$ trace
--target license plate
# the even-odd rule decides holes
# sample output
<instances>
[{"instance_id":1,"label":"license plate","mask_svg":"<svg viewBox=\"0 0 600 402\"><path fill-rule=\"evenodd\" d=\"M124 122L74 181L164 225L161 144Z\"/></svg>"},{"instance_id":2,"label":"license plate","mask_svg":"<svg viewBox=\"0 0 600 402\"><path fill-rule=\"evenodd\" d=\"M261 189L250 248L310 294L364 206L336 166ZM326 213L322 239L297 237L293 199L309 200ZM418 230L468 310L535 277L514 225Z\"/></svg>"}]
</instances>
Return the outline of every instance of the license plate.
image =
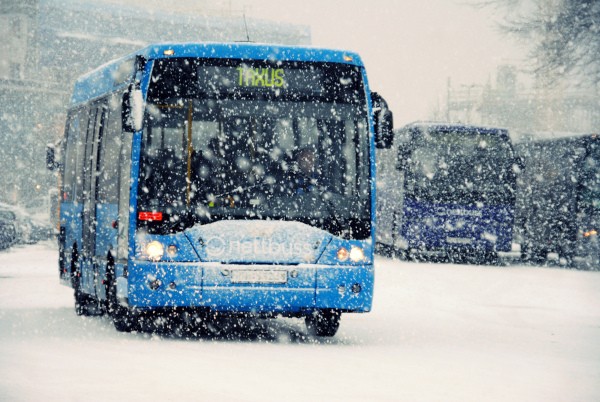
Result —
<instances>
[{"instance_id":1,"label":"license plate","mask_svg":"<svg viewBox=\"0 0 600 402\"><path fill-rule=\"evenodd\" d=\"M287 282L287 271L263 270L235 270L231 272L231 283L243 283L258 284L262 283L271 284L279 284Z\"/></svg>"},{"instance_id":2,"label":"license plate","mask_svg":"<svg viewBox=\"0 0 600 402\"><path fill-rule=\"evenodd\" d=\"M452 237L447 237L446 242L452 244L470 244L474 241L470 238Z\"/></svg>"}]
</instances>

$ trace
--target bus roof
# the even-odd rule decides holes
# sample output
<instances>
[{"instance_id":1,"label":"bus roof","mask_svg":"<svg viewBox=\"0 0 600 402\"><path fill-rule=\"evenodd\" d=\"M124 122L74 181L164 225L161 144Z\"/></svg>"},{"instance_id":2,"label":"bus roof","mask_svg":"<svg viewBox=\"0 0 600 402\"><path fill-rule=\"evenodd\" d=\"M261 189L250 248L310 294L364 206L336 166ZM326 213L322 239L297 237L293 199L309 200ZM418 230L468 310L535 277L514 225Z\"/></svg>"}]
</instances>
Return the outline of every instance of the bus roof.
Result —
<instances>
[{"instance_id":1,"label":"bus roof","mask_svg":"<svg viewBox=\"0 0 600 402\"><path fill-rule=\"evenodd\" d=\"M485 134L495 134L508 135L508 130L504 128L487 126L478 126L467 124L443 122L436 122L420 121L408 124L397 131L400 131L415 128L425 129L430 131L434 130L453 131L463 131L467 132L476 131Z\"/></svg>"},{"instance_id":2,"label":"bus roof","mask_svg":"<svg viewBox=\"0 0 600 402\"><path fill-rule=\"evenodd\" d=\"M71 101L71 107L110 92L127 84L130 80L125 80L120 77L120 72L133 70L122 67L132 67L136 57L141 56L147 60L186 57L209 58L226 58L248 60L295 61L344 63L359 66L363 66L362 60L358 54L348 51L313 47L293 46L247 43L162 43L153 44L120 58L111 61L83 75L76 80Z\"/></svg>"},{"instance_id":3,"label":"bus roof","mask_svg":"<svg viewBox=\"0 0 600 402\"><path fill-rule=\"evenodd\" d=\"M600 138L600 133L596 132L587 132L583 133L573 132L552 132L549 131L545 132L536 132L521 134L517 142L520 143L536 143L565 141L566 142L576 140L583 138L588 138L593 139Z\"/></svg>"}]
</instances>

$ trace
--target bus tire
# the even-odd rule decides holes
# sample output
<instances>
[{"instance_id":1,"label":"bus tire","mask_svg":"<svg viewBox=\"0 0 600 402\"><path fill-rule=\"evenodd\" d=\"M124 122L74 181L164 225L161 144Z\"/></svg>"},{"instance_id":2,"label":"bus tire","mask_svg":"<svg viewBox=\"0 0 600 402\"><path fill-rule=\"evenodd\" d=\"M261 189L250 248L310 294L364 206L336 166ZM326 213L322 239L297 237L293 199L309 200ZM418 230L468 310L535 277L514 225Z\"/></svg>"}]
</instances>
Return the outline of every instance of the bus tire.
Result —
<instances>
[{"instance_id":1,"label":"bus tire","mask_svg":"<svg viewBox=\"0 0 600 402\"><path fill-rule=\"evenodd\" d=\"M547 250L543 248L533 247L531 247L529 260L534 264L537 265L544 265L547 261Z\"/></svg>"},{"instance_id":2,"label":"bus tire","mask_svg":"<svg viewBox=\"0 0 600 402\"><path fill-rule=\"evenodd\" d=\"M75 295L75 311L78 316L94 316L102 314L97 307L97 303L96 299L92 296L84 293L77 289L74 291Z\"/></svg>"},{"instance_id":3,"label":"bus tire","mask_svg":"<svg viewBox=\"0 0 600 402\"><path fill-rule=\"evenodd\" d=\"M104 303L104 310L106 314L111 318L118 307L116 292L115 279L115 271L114 264L109 254L108 262L106 269L105 282L105 295L106 299Z\"/></svg>"},{"instance_id":4,"label":"bus tire","mask_svg":"<svg viewBox=\"0 0 600 402\"><path fill-rule=\"evenodd\" d=\"M71 283L74 293L74 303L76 316L89 316L94 315L90 309L90 305L94 303L91 297L83 292L81 288L81 274L77 249L75 245L72 251L71 266L70 273L71 271Z\"/></svg>"},{"instance_id":5,"label":"bus tire","mask_svg":"<svg viewBox=\"0 0 600 402\"><path fill-rule=\"evenodd\" d=\"M71 253L70 272L69 270L71 288L72 286L73 290L79 283L80 277L77 246L78 245L74 244Z\"/></svg>"},{"instance_id":6,"label":"bus tire","mask_svg":"<svg viewBox=\"0 0 600 402\"><path fill-rule=\"evenodd\" d=\"M574 263L574 259L575 253L572 246L569 244L565 245L562 245L559 249L559 254L558 252L559 260L559 264L568 267L573 267Z\"/></svg>"},{"instance_id":7,"label":"bus tire","mask_svg":"<svg viewBox=\"0 0 600 402\"><path fill-rule=\"evenodd\" d=\"M113 325L118 332L128 332L137 331L138 329L137 317L135 317L128 311L122 313L112 317L113 321Z\"/></svg>"},{"instance_id":8,"label":"bus tire","mask_svg":"<svg viewBox=\"0 0 600 402\"><path fill-rule=\"evenodd\" d=\"M482 258L482 264L489 265L496 265L494 266L500 265L500 259L498 253L495 251L487 251L483 253Z\"/></svg>"},{"instance_id":9,"label":"bus tire","mask_svg":"<svg viewBox=\"0 0 600 402\"><path fill-rule=\"evenodd\" d=\"M115 329L119 332L128 332L137 331L139 328L138 318L129 308L121 306L117 304L117 307L113 311L111 316Z\"/></svg>"},{"instance_id":10,"label":"bus tire","mask_svg":"<svg viewBox=\"0 0 600 402\"><path fill-rule=\"evenodd\" d=\"M522 262L529 262L530 260L530 243L523 241L520 246L521 248L520 254L520 258Z\"/></svg>"},{"instance_id":11,"label":"bus tire","mask_svg":"<svg viewBox=\"0 0 600 402\"><path fill-rule=\"evenodd\" d=\"M547 250L543 248L536 246L529 242L521 244L521 261L529 263L536 265L542 265L546 262L547 254Z\"/></svg>"},{"instance_id":12,"label":"bus tire","mask_svg":"<svg viewBox=\"0 0 600 402\"><path fill-rule=\"evenodd\" d=\"M119 332L130 332L138 330L138 317L126 307L120 305L117 298L117 292L116 279L114 273L114 265L110 264L107 268L106 295L107 299L106 304L106 311L111 318L115 329Z\"/></svg>"},{"instance_id":13,"label":"bus tire","mask_svg":"<svg viewBox=\"0 0 600 402\"><path fill-rule=\"evenodd\" d=\"M306 326L309 334L313 336L326 337L332 337L337 333L340 324L341 314L339 311L328 309L316 310L309 314L305 319Z\"/></svg>"}]
</instances>

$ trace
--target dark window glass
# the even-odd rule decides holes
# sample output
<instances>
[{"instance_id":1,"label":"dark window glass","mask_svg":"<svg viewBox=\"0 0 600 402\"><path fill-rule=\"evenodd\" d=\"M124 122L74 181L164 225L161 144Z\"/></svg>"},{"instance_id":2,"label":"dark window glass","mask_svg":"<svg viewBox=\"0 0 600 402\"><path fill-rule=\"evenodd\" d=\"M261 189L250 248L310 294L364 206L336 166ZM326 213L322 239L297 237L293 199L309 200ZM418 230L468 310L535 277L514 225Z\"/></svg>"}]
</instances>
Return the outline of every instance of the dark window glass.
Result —
<instances>
[{"instance_id":1,"label":"dark window glass","mask_svg":"<svg viewBox=\"0 0 600 402\"><path fill-rule=\"evenodd\" d=\"M63 202L74 202L78 189L80 192L81 163L80 161L83 157L85 134L87 130L89 109L84 108L76 111L70 116L67 125L67 131L65 155L64 177L63 184L63 191L62 198Z\"/></svg>"},{"instance_id":2,"label":"dark window glass","mask_svg":"<svg viewBox=\"0 0 600 402\"><path fill-rule=\"evenodd\" d=\"M364 239L370 237L370 174L368 126L365 92L360 68L332 63L267 63L231 61L162 60L155 65L149 91L140 170L138 210L160 210L166 218L163 222L141 223L153 231L164 232L181 230L195 223L205 223L225 219L278 219L299 221L347 238Z\"/></svg>"},{"instance_id":3,"label":"dark window glass","mask_svg":"<svg viewBox=\"0 0 600 402\"><path fill-rule=\"evenodd\" d=\"M122 140L121 125L121 103L119 97L115 95L110 98L108 109L108 118L105 124L99 156L98 173L98 191L97 198L99 203L107 203L116 204L118 200L119 157Z\"/></svg>"},{"instance_id":4,"label":"dark window glass","mask_svg":"<svg viewBox=\"0 0 600 402\"><path fill-rule=\"evenodd\" d=\"M473 203L482 202L489 204L504 204L514 202L516 179L514 168L515 159L509 136L498 130L485 131L474 128L442 128L413 129L411 143L401 149L405 153L399 156L406 164L406 179L405 184L408 195L424 201Z\"/></svg>"}]
</instances>

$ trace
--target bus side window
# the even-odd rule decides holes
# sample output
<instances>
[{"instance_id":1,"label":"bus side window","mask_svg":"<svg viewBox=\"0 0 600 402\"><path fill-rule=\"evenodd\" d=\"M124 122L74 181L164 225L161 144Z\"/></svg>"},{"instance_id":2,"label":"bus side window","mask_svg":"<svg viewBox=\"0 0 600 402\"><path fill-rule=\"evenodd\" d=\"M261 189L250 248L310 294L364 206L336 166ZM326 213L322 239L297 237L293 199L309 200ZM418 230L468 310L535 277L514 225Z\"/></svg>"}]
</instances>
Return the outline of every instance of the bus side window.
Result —
<instances>
[{"instance_id":1,"label":"bus side window","mask_svg":"<svg viewBox=\"0 0 600 402\"><path fill-rule=\"evenodd\" d=\"M79 133L76 143L77 152L77 156L74 185L74 202L79 203L83 203L84 188L84 176L88 173L89 167L87 161L85 160L86 154L86 146L89 136L93 135L95 124L97 108L92 108L90 109L86 108L81 110L82 116Z\"/></svg>"},{"instance_id":2,"label":"bus side window","mask_svg":"<svg viewBox=\"0 0 600 402\"><path fill-rule=\"evenodd\" d=\"M63 202L74 202L78 199L77 195L81 190L81 184L83 156L83 152L85 148L85 137L88 126L88 117L89 109L84 108L77 111L70 122L67 138L64 179L62 199Z\"/></svg>"},{"instance_id":3,"label":"bus side window","mask_svg":"<svg viewBox=\"0 0 600 402\"><path fill-rule=\"evenodd\" d=\"M120 150L122 141L121 134L121 122L120 103L114 96L109 103L108 119L104 131L101 148L99 172L99 185L98 202L103 203L116 204L118 200L119 159Z\"/></svg>"},{"instance_id":4,"label":"bus side window","mask_svg":"<svg viewBox=\"0 0 600 402\"><path fill-rule=\"evenodd\" d=\"M76 114L70 116L67 124L66 141L65 163L64 170L64 179L62 185L62 191L61 198L62 202L72 202L73 198L74 182L76 174L76 147L79 134L79 116Z\"/></svg>"}]
</instances>

